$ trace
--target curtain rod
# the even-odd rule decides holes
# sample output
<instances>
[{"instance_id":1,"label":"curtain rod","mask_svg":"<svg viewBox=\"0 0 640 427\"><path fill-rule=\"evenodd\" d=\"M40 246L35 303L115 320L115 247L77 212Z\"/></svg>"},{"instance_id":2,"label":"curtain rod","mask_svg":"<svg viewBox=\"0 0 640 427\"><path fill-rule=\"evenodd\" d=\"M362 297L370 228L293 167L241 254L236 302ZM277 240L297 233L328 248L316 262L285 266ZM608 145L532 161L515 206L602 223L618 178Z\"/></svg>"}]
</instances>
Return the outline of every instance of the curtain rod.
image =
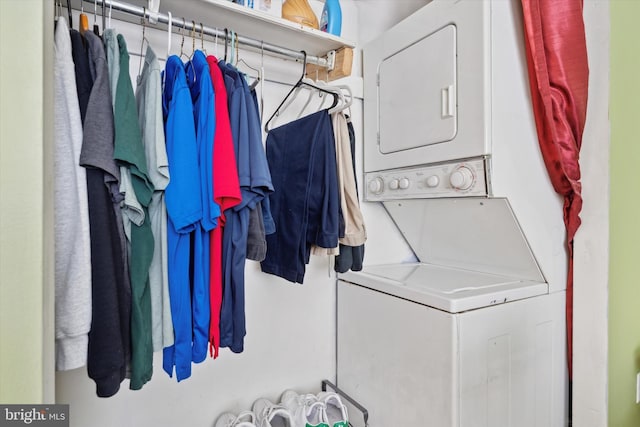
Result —
<instances>
[{"instance_id":1,"label":"curtain rod","mask_svg":"<svg viewBox=\"0 0 640 427\"><path fill-rule=\"evenodd\" d=\"M235 34L237 42L257 49L298 60L303 60L305 55L302 52L279 46L251 38ZM110 7L114 10L127 13L135 16L148 18L150 13L147 9L145 14L145 8L130 4L114 0L94 0L98 5L104 8ZM221 38L227 42L227 38L230 33L220 29L197 25L190 21L176 21L174 17L171 21L172 26L181 29L192 31L201 32L206 35ZM313 63L326 68L330 66L326 58L309 55L306 55L307 63ZM160 12L157 15L157 22L169 25L170 20L167 14ZM94 4L94 1L88 0L80 0L85 1Z\"/></svg>"}]
</instances>

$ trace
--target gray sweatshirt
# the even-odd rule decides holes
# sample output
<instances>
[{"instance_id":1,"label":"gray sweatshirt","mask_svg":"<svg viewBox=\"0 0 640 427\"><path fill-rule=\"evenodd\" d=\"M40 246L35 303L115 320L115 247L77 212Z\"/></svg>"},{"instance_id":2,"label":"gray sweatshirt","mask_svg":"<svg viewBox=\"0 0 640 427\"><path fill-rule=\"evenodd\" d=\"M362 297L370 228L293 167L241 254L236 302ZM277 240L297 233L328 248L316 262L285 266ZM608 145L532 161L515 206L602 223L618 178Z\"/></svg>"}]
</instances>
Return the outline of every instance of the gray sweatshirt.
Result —
<instances>
[{"instance_id":1,"label":"gray sweatshirt","mask_svg":"<svg viewBox=\"0 0 640 427\"><path fill-rule=\"evenodd\" d=\"M54 69L54 115L55 119L54 134L54 199L55 261L55 322L56 344L56 370L69 370L84 366L87 360L88 335L91 325L91 261L89 221L86 174L85 170L79 163L83 134L69 31L66 20L61 16L57 21L55 34Z\"/></svg>"}]
</instances>

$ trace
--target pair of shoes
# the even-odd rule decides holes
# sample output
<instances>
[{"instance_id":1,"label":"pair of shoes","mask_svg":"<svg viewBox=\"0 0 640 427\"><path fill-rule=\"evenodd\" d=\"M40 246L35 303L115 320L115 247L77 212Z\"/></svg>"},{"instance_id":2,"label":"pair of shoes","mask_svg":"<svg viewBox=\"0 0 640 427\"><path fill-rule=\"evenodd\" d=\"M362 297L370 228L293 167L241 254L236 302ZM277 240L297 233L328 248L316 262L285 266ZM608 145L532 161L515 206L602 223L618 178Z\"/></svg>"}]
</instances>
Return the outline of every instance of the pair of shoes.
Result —
<instances>
[{"instance_id":1,"label":"pair of shoes","mask_svg":"<svg viewBox=\"0 0 640 427\"><path fill-rule=\"evenodd\" d=\"M318 400L324 403L325 410L324 414L326 422L328 423L329 427L349 427L347 409L339 395L334 392L322 392L318 394Z\"/></svg>"},{"instance_id":2,"label":"pair of shoes","mask_svg":"<svg viewBox=\"0 0 640 427\"><path fill-rule=\"evenodd\" d=\"M256 416L256 427L296 427L291 413L284 405L271 403L271 401L265 398L260 398L254 402L252 409Z\"/></svg>"},{"instance_id":3,"label":"pair of shoes","mask_svg":"<svg viewBox=\"0 0 640 427\"><path fill-rule=\"evenodd\" d=\"M294 423L294 427L329 427L325 420L325 404L318 400L317 396L310 394L299 394L292 390L286 390L281 397L281 404L287 408L293 416Z\"/></svg>"},{"instance_id":4,"label":"pair of shoes","mask_svg":"<svg viewBox=\"0 0 640 427\"><path fill-rule=\"evenodd\" d=\"M299 394L292 390L286 390L281 397L281 404L287 408L293 414L294 422L294 427L348 427L348 421L347 408L343 403L339 395L333 392L322 392L317 395L309 394Z\"/></svg>"},{"instance_id":5,"label":"pair of shoes","mask_svg":"<svg viewBox=\"0 0 640 427\"><path fill-rule=\"evenodd\" d=\"M256 418L253 412L249 411L245 411L237 415L237 416L231 413L224 413L220 415L216 422L215 427L256 427Z\"/></svg>"}]
</instances>

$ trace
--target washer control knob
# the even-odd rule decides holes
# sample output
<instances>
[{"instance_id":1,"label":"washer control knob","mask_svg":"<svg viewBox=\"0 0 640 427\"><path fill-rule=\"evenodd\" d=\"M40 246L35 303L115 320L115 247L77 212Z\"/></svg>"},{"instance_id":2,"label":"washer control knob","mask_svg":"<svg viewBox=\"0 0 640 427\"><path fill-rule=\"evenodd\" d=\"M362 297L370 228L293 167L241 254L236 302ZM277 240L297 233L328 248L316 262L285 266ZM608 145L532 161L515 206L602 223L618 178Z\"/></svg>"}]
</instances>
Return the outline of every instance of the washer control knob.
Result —
<instances>
[{"instance_id":1,"label":"washer control knob","mask_svg":"<svg viewBox=\"0 0 640 427\"><path fill-rule=\"evenodd\" d=\"M469 167L463 165L458 167L454 172L452 172L449 178L451 186L455 189L460 190L466 190L470 189L474 182L474 175L472 171Z\"/></svg>"},{"instance_id":2,"label":"washer control knob","mask_svg":"<svg viewBox=\"0 0 640 427\"><path fill-rule=\"evenodd\" d=\"M410 185L410 180L406 177L399 180L399 188L402 189L408 189Z\"/></svg>"},{"instance_id":3,"label":"washer control knob","mask_svg":"<svg viewBox=\"0 0 640 427\"><path fill-rule=\"evenodd\" d=\"M389 184L389 188L392 190L397 190L399 187L399 180L394 178Z\"/></svg>"},{"instance_id":4,"label":"washer control knob","mask_svg":"<svg viewBox=\"0 0 640 427\"><path fill-rule=\"evenodd\" d=\"M381 177L377 177L370 181L369 180L368 187L369 191L374 194L381 194L384 189L384 182L382 178Z\"/></svg>"},{"instance_id":5,"label":"washer control knob","mask_svg":"<svg viewBox=\"0 0 640 427\"><path fill-rule=\"evenodd\" d=\"M438 186L440 180L438 176L436 175L432 175L427 178L426 183L427 187L432 188L434 188Z\"/></svg>"}]
</instances>

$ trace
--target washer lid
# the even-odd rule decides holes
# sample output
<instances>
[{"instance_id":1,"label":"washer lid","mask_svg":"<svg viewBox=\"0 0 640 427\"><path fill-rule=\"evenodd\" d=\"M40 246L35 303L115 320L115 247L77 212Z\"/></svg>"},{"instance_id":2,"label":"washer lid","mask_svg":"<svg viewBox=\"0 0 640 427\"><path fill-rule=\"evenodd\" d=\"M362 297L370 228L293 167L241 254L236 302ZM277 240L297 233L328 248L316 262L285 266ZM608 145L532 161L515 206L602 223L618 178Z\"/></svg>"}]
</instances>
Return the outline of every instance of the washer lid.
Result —
<instances>
[{"instance_id":1,"label":"washer lid","mask_svg":"<svg viewBox=\"0 0 640 427\"><path fill-rule=\"evenodd\" d=\"M456 313L548 293L548 285L544 282L520 279L496 274L478 272L456 268L420 263L408 263L370 266L366 267L360 272L349 272L339 275L339 279L452 313Z\"/></svg>"},{"instance_id":2,"label":"washer lid","mask_svg":"<svg viewBox=\"0 0 640 427\"><path fill-rule=\"evenodd\" d=\"M426 264L447 266L470 271L480 271L505 277L512 277L527 281L546 282L540 269L507 199L503 198L483 198L461 197L453 199L428 199L390 200L383 203L385 207L416 255L419 261Z\"/></svg>"}]
</instances>

